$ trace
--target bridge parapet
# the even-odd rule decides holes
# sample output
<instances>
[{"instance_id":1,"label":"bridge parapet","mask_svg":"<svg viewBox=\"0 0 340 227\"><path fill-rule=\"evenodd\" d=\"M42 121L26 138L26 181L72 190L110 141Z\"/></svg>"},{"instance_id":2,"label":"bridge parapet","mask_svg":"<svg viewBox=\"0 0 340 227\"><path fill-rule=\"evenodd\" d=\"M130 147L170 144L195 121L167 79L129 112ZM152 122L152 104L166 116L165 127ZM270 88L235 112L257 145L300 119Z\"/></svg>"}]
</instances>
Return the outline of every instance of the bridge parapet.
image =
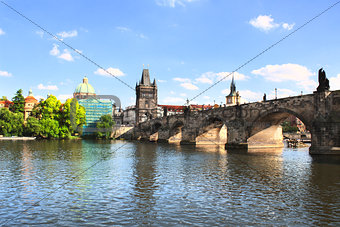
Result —
<instances>
[{"instance_id":1,"label":"bridge parapet","mask_svg":"<svg viewBox=\"0 0 340 227\"><path fill-rule=\"evenodd\" d=\"M153 136L153 140L159 140L172 142L191 143L197 144L201 141L207 144L209 140L213 143L221 144L220 138L225 138L226 144L246 144L250 147L255 147L282 146L282 132L280 123L290 115L294 115L303 121L312 136L312 143L310 150L310 154L340 154L340 90L336 91L332 91L316 92L312 94L296 96L265 101L266 102L258 102L194 112L190 112L186 114L173 115L155 119L139 124L135 134L137 137L149 140ZM216 121L221 122L216 125Z\"/></svg>"}]
</instances>

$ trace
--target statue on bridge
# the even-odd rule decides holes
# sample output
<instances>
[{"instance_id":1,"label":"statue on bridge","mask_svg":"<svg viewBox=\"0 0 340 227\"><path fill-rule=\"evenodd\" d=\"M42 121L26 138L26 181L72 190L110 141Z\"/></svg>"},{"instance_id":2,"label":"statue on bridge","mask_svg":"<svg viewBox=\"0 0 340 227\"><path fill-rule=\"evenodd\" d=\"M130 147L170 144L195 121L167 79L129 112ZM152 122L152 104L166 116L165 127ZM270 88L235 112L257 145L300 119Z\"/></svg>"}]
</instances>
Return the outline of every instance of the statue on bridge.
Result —
<instances>
[{"instance_id":1,"label":"statue on bridge","mask_svg":"<svg viewBox=\"0 0 340 227\"><path fill-rule=\"evenodd\" d=\"M319 86L317 88L317 92L319 92L328 91L330 88L329 84L329 80L326 78L326 74L324 70L323 69L322 67L320 70L319 68L318 77Z\"/></svg>"}]
</instances>

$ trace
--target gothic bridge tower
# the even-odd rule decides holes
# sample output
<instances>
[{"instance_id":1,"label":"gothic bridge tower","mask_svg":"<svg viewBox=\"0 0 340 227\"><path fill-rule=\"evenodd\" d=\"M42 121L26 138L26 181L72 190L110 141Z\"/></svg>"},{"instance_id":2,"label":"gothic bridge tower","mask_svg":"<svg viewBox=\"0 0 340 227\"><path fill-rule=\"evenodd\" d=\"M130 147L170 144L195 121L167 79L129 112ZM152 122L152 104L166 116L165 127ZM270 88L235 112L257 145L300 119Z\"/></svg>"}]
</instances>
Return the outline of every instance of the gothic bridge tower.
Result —
<instances>
[{"instance_id":1,"label":"gothic bridge tower","mask_svg":"<svg viewBox=\"0 0 340 227\"><path fill-rule=\"evenodd\" d=\"M158 101L157 94L157 89L156 80L154 79L153 83L150 82L150 78L149 69L143 69L142 76L142 77L138 85L136 83L136 122L137 126L138 124L147 120L152 119L157 117L157 99Z\"/></svg>"}]
</instances>

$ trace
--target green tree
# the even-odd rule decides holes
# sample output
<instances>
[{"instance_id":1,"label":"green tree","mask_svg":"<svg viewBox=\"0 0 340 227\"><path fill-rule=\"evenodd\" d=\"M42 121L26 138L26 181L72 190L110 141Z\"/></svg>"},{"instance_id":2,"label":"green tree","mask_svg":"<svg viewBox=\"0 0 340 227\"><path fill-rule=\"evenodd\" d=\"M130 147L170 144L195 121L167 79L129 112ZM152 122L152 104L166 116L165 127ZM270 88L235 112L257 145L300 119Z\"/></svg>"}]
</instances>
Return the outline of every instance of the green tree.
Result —
<instances>
[{"instance_id":1,"label":"green tree","mask_svg":"<svg viewBox=\"0 0 340 227\"><path fill-rule=\"evenodd\" d=\"M288 121L283 121L285 122L281 123L283 133L284 132L295 132L299 131L299 130L297 126L291 126L291 123Z\"/></svg>"},{"instance_id":2,"label":"green tree","mask_svg":"<svg viewBox=\"0 0 340 227\"><path fill-rule=\"evenodd\" d=\"M70 133L79 132L81 133L83 125L87 124L86 123L85 108L78 103L77 99L73 98L66 100L66 101L63 106L61 113L60 120L60 124L62 128L68 128ZM62 130L66 132L66 129Z\"/></svg>"},{"instance_id":3,"label":"green tree","mask_svg":"<svg viewBox=\"0 0 340 227\"><path fill-rule=\"evenodd\" d=\"M50 118L45 118L40 120L40 135L44 138L59 138L60 128L59 130L59 125L58 121Z\"/></svg>"},{"instance_id":4,"label":"green tree","mask_svg":"<svg viewBox=\"0 0 340 227\"><path fill-rule=\"evenodd\" d=\"M76 116L77 132L81 134L82 134L83 126L84 125L86 125L86 111L84 107L80 105L79 105L78 109L77 107Z\"/></svg>"},{"instance_id":5,"label":"green tree","mask_svg":"<svg viewBox=\"0 0 340 227\"><path fill-rule=\"evenodd\" d=\"M22 94L22 89L19 89L16 93L14 97L12 99L13 104L10 108L11 111L15 113L24 113L25 98L24 97Z\"/></svg>"},{"instance_id":6,"label":"green tree","mask_svg":"<svg viewBox=\"0 0 340 227\"><path fill-rule=\"evenodd\" d=\"M39 120L31 116L27 118L26 123L24 127L24 134L27 136L39 136L40 134L40 130L41 126Z\"/></svg>"},{"instance_id":7,"label":"green tree","mask_svg":"<svg viewBox=\"0 0 340 227\"><path fill-rule=\"evenodd\" d=\"M0 101L7 101L8 100L6 96L2 96L2 98L0 98Z\"/></svg>"},{"instance_id":8,"label":"green tree","mask_svg":"<svg viewBox=\"0 0 340 227\"><path fill-rule=\"evenodd\" d=\"M54 95L49 95L49 97L45 100L41 102L39 106L40 108L41 119L52 119L59 120L60 117L61 103Z\"/></svg>"},{"instance_id":9,"label":"green tree","mask_svg":"<svg viewBox=\"0 0 340 227\"><path fill-rule=\"evenodd\" d=\"M23 122L24 124L23 114L21 113L15 113L11 112L6 108L1 108L0 111L0 134L6 136L22 136L23 132Z\"/></svg>"},{"instance_id":10,"label":"green tree","mask_svg":"<svg viewBox=\"0 0 340 227\"><path fill-rule=\"evenodd\" d=\"M113 129L112 129L115 123L114 122L111 115L107 114L102 116L101 117L99 121L96 125L97 129L97 130L96 134L97 138L102 138L109 139L111 135Z\"/></svg>"}]
</instances>

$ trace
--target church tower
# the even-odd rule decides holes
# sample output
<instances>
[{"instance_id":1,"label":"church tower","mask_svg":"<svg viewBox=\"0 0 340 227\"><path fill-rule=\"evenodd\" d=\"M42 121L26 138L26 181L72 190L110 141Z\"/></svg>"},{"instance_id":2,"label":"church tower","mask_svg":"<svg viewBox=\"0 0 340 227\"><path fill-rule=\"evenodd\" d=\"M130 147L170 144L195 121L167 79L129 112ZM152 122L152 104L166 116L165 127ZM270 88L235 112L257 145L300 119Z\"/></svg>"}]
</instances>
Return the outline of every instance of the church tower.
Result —
<instances>
[{"instance_id":1,"label":"church tower","mask_svg":"<svg viewBox=\"0 0 340 227\"><path fill-rule=\"evenodd\" d=\"M227 106L232 105L240 104L240 98L239 93L240 92L236 91L236 86L234 80L234 73L232 76L232 81L230 87L230 93L227 97L226 95L226 104Z\"/></svg>"},{"instance_id":2,"label":"church tower","mask_svg":"<svg viewBox=\"0 0 340 227\"><path fill-rule=\"evenodd\" d=\"M150 81L149 69L143 69L142 76L142 77L138 85L136 83L136 124L138 124L145 121L149 119L152 119L157 117L157 99L158 101L157 92L157 87L155 78L152 84Z\"/></svg>"}]
</instances>

